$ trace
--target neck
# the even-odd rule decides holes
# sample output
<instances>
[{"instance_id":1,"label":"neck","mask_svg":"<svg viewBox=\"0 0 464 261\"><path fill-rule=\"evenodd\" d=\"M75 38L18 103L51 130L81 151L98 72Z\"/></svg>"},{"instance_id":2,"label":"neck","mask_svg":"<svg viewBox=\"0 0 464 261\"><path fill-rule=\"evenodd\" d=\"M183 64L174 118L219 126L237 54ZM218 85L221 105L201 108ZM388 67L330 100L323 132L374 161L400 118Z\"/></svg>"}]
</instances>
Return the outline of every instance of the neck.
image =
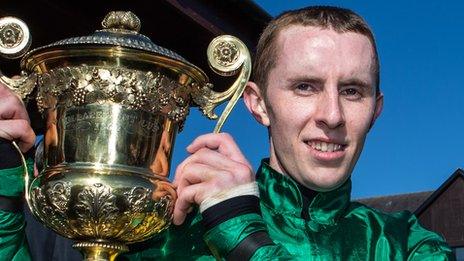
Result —
<instances>
[{"instance_id":1,"label":"neck","mask_svg":"<svg viewBox=\"0 0 464 261\"><path fill-rule=\"evenodd\" d=\"M303 219L308 220L310 219L309 212L308 210L310 205L313 200L318 194L318 192L310 189L298 183L297 183L302 197L303 203L302 209L301 216Z\"/></svg>"},{"instance_id":2,"label":"neck","mask_svg":"<svg viewBox=\"0 0 464 261\"><path fill-rule=\"evenodd\" d=\"M270 166L276 171L284 175L285 176L289 176L286 170L282 165L279 160L277 154L275 153L272 137L270 137L270 149L269 166Z\"/></svg>"},{"instance_id":3,"label":"neck","mask_svg":"<svg viewBox=\"0 0 464 261\"><path fill-rule=\"evenodd\" d=\"M317 191L310 189L300 183L292 177L286 173L285 169L281 166L273 148L272 139L271 140L270 144L271 150L269 164L272 168L283 175L284 175L290 178L297 184L301 194L303 202L303 206L301 216L301 217L306 220L310 219L308 210L309 206L318 193Z\"/></svg>"}]
</instances>

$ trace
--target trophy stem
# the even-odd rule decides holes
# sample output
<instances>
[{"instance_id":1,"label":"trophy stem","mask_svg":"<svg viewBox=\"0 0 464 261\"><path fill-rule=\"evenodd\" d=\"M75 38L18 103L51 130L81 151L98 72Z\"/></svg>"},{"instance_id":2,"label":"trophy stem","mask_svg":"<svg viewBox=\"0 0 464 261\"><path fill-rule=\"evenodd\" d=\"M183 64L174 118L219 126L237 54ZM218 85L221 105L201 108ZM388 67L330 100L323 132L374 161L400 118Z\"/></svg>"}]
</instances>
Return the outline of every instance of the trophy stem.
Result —
<instances>
[{"instance_id":1,"label":"trophy stem","mask_svg":"<svg viewBox=\"0 0 464 261\"><path fill-rule=\"evenodd\" d=\"M73 249L74 248L78 249L83 255L83 261L114 261L117 256L121 253L128 251L128 247L123 244L104 242L78 242L73 245Z\"/></svg>"}]
</instances>

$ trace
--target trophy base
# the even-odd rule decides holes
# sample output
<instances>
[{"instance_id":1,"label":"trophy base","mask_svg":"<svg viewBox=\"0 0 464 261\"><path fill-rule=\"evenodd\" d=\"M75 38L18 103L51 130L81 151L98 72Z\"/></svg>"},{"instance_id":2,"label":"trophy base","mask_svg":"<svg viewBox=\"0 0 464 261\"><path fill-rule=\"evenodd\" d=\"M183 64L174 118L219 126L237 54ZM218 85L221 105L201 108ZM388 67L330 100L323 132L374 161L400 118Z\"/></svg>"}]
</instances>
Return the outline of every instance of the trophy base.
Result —
<instances>
[{"instance_id":1,"label":"trophy base","mask_svg":"<svg viewBox=\"0 0 464 261\"><path fill-rule=\"evenodd\" d=\"M121 253L129 251L126 245L122 244L106 242L78 242L73 245L73 247L79 250L83 255L83 261L114 261L117 256Z\"/></svg>"}]
</instances>

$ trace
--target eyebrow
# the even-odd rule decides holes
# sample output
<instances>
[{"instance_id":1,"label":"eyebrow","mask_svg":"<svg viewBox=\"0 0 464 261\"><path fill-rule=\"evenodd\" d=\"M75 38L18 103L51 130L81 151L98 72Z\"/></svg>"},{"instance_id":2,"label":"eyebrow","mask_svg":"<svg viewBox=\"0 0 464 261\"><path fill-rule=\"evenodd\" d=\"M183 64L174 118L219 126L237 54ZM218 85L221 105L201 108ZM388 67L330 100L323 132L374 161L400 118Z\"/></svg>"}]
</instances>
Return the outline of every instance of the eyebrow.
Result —
<instances>
[{"instance_id":1,"label":"eyebrow","mask_svg":"<svg viewBox=\"0 0 464 261\"><path fill-rule=\"evenodd\" d=\"M364 89L365 89L369 90L373 88L372 84L369 84L369 83L358 78L351 78L349 79L343 80L340 82L340 86L358 86Z\"/></svg>"},{"instance_id":2,"label":"eyebrow","mask_svg":"<svg viewBox=\"0 0 464 261\"><path fill-rule=\"evenodd\" d=\"M341 86L358 86L364 89L372 89L372 84L369 84L369 83L358 78L348 78L350 79L343 80L339 82L340 87ZM315 83L324 83L325 81L324 79L319 77L304 76L302 77L296 77L288 79L287 82L291 84L302 82Z\"/></svg>"},{"instance_id":3,"label":"eyebrow","mask_svg":"<svg viewBox=\"0 0 464 261\"><path fill-rule=\"evenodd\" d=\"M291 78L287 80L288 83L293 84L302 82L315 83L323 83L325 80L323 78L317 77L305 76L301 76L303 77L297 77Z\"/></svg>"}]
</instances>

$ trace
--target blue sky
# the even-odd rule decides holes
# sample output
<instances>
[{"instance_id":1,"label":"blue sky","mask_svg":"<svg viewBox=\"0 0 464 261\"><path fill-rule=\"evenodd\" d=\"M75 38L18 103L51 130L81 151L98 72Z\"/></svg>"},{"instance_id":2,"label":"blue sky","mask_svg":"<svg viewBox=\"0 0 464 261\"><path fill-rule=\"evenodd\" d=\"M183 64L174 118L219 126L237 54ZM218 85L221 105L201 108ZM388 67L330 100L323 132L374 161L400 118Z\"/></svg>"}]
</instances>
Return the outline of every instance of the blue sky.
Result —
<instances>
[{"instance_id":1,"label":"blue sky","mask_svg":"<svg viewBox=\"0 0 464 261\"><path fill-rule=\"evenodd\" d=\"M381 88L385 96L385 103L383 113L369 135L362 155L353 174L353 198L433 190L437 188L458 168L464 168L464 107L462 103L464 96L464 22L462 15L464 4L459 1L407 1L272 1L258 0L257 3L272 15L276 15L284 10L298 8L308 5L334 5L349 8L363 16L371 26L375 34L379 52L381 67ZM257 124L240 101L224 127L224 131L231 133L243 151L255 168L259 167L260 159L268 155L267 132L265 128ZM184 149L197 135L212 131L216 122L205 119L196 109L192 109L184 131L178 135L173 158L173 170L187 155Z\"/></svg>"}]
</instances>

